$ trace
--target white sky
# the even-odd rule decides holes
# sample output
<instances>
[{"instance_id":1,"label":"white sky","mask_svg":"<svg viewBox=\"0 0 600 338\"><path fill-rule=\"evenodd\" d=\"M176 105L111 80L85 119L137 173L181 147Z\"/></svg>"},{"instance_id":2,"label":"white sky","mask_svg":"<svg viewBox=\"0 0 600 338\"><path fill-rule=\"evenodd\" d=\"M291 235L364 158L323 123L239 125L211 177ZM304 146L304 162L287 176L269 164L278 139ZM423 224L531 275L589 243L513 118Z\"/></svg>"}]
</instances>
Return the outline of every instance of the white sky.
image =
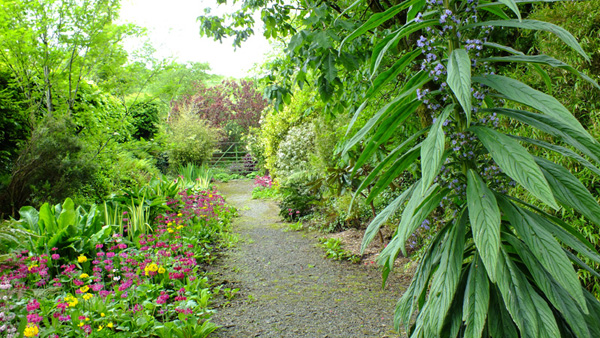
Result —
<instances>
[{"instance_id":1,"label":"white sky","mask_svg":"<svg viewBox=\"0 0 600 338\"><path fill-rule=\"evenodd\" d=\"M217 7L216 0L121 0L121 22L133 23L148 29L148 38L152 45L157 51L155 57L160 58L174 57L177 61L182 63L188 61L207 62L211 65L212 73L237 78L246 76L255 63L261 63L265 58L264 54L271 50L270 45L259 30L262 23L257 20L259 28L255 28L255 35L235 51L230 40L223 40L222 44L214 41L210 38L201 38L199 34L199 24L196 20L198 16L204 15L204 7L210 7L212 16L227 10L223 5ZM129 52L141 45L141 41L127 41L124 46Z\"/></svg>"}]
</instances>

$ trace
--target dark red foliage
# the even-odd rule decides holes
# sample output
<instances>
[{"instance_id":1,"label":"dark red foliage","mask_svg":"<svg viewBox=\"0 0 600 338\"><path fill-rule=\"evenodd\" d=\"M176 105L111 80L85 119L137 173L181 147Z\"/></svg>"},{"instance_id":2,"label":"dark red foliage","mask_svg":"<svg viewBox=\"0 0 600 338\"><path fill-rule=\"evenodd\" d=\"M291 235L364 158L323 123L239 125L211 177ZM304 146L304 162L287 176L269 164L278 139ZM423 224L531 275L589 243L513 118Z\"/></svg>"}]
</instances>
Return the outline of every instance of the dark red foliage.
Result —
<instances>
[{"instance_id":1,"label":"dark red foliage","mask_svg":"<svg viewBox=\"0 0 600 338\"><path fill-rule=\"evenodd\" d=\"M200 118L207 121L214 127L223 127L230 121L236 122L246 132L251 125L255 127L259 126L260 114L267 105L267 102L257 90L253 82L242 80L238 82L225 80L218 86L208 87L202 83L197 83L195 93L184 97L179 100L173 105L172 116L176 117L183 107L191 106L194 113Z\"/></svg>"}]
</instances>

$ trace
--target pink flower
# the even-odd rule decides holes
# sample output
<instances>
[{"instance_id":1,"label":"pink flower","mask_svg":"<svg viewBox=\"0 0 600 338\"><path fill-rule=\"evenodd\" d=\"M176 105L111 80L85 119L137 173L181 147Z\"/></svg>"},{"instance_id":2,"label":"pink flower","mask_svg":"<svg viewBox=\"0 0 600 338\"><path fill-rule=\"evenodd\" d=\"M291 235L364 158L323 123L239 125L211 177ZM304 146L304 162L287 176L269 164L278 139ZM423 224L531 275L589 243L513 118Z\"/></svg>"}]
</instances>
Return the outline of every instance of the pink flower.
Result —
<instances>
[{"instance_id":1,"label":"pink flower","mask_svg":"<svg viewBox=\"0 0 600 338\"><path fill-rule=\"evenodd\" d=\"M28 303L26 307L28 312L31 312L36 310L40 308L40 304L35 298Z\"/></svg>"},{"instance_id":2,"label":"pink flower","mask_svg":"<svg viewBox=\"0 0 600 338\"><path fill-rule=\"evenodd\" d=\"M57 260L61 257L60 256L59 254L52 254L51 257L52 259Z\"/></svg>"}]
</instances>

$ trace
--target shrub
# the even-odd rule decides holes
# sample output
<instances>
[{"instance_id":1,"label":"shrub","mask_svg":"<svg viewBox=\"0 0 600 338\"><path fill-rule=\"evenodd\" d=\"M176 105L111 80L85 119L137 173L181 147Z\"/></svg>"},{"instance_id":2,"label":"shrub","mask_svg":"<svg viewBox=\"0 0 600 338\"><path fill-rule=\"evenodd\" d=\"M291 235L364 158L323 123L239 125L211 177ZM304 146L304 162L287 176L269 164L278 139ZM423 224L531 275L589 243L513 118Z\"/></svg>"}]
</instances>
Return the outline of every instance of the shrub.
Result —
<instances>
[{"instance_id":1,"label":"shrub","mask_svg":"<svg viewBox=\"0 0 600 338\"><path fill-rule=\"evenodd\" d=\"M321 199L321 195L320 191L314 191L310 186L310 182L314 182L314 178L311 174L304 172L299 172L289 177L280 185L280 194L282 198L280 205L280 216L287 220L296 220L311 213L316 203Z\"/></svg>"},{"instance_id":2,"label":"shrub","mask_svg":"<svg viewBox=\"0 0 600 338\"><path fill-rule=\"evenodd\" d=\"M314 149L314 142L315 134L313 124L306 124L300 126L292 127L289 131L285 138L279 145L276 157L275 167L276 169L275 173L279 176L286 177L292 174L293 172L307 170L309 166L309 157Z\"/></svg>"},{"instance_id":3,"label":"shrub","mask_svg":"<svg viewBox=\"0 0 600 338\"><path fill-rule=\"evenodd\" d=\"M181 114L171 125L172 135L169 155L170 165L180 166L189 163L197 165L201 165L208 162L215 150L217 142L219 138L219 130L215 128L208 126L206 122L197 118L190 114Z\"/></svg>"},{"instance_id":4,"label":"shrub","mask_svg":"<svg viewBox=\"0 0 600 338\"><path fill-rule=\"evenodd\" d=\"M158 131L158 129L160 106L158 102L148 101L135 104L130 109L130 114L133 119L132 124L133 129L132 136L138 140L142 138L147 140L153 138Z\"/></svg>"}]
</instances>

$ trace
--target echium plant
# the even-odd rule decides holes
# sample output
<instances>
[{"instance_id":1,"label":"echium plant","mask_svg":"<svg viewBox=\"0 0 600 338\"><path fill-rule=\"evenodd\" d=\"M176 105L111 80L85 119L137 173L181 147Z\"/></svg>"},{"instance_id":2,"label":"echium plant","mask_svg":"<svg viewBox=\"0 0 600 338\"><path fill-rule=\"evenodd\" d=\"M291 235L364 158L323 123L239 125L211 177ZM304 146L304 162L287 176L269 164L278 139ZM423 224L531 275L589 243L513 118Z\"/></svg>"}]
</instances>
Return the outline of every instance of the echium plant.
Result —
<instances>
[{"instance_id":1,"label":"echium plant","mask_svg":"<svg viewBox=\"0 0 600 338\"><path fill-rule=\"evenodd\" d=\"M573 263L599 276L577 257L576 252L598 263L600 257L591 244L573 228L546 210L573 209L600 226L600 206L583 185L564 167L529 153L524 145L529 144L570 158L599 175L600 143L590 135L565 107L554 98L517 80L493 73L494 63L513 62L529 64L547 79L543 66L562 68L582 77L600 89L594 81L561 61L545 55L529 55L491 41L490 32L500 27L546 31L554 34L584 57L589 59L572 34L551 23L522 19L517 5L537 1L519 0L408 0L374 15L345 39L345 43L380 26L403 11L407 13L406 24L375 45L370 70L375 74L387 50L411 34L420 34L413 51L402 55L392 66L375 77L364 104L356 112L356 117L380 88L403 72L410 75L401 90L346 144L346 151L362 140L364 149L357 166L365 161L394 134L394 130L411 115L423 111L431 113L432 123L392 151L363 182L359 191L371 185L370 200L412 163L420 159L421 178L382 211L367 228L362 247L371 242L380 226L399 208L404 207L396 233L379 257L386 278L409 236L441 205L445 208L445 221L427 248L410 285L398 303L395 315L396 329L403 323L412 337L600 337L600 302L580 285ZM552 137L562 145L502 133L498 127L498 121L517 121ZM523 199L539 201L532 205Z\"/></svg>"}]
</instances>

